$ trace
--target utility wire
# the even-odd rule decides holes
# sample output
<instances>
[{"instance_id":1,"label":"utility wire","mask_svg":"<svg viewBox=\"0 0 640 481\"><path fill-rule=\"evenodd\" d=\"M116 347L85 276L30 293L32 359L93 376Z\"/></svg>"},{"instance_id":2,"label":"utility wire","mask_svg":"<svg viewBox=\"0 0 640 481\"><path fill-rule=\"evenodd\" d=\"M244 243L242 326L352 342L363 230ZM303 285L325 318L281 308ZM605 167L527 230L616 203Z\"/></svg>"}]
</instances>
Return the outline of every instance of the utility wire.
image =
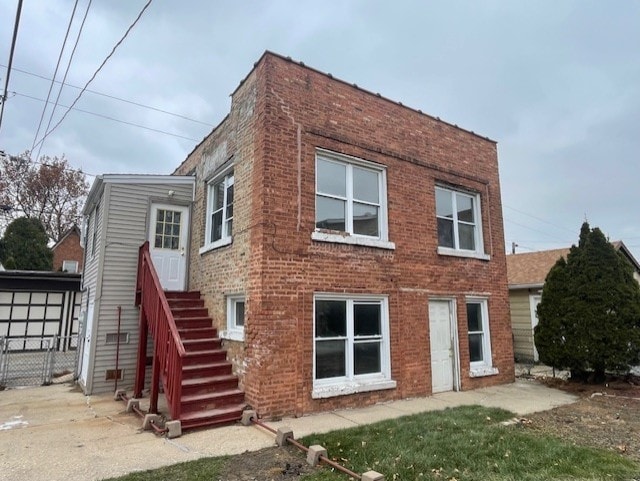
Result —
<instances>
[{"instance_id":1,"label":"utility wire","mask_svg":"<svg viewBox=\"0 0 640 481\"><path fill-rule=\"evenodd\" d=\"M46 102L43 108L38 125L33 141L32 146L29 152L32 152L35 146L44 118L54 84L55 79L60 65L67 41L73 22L78 3L78 0L75 0L74 4L67 28L60 51L54 72L53 78L50 84Z\"/></svg>"},{"instance_id":2,"label":"utility wire","mask_svg":"<svg viewBox=\"0 0 640 481\"><path fill-rule=\"evenodd\" d=\"M80 26L71 52L59 90L46 127L45 132L48 130L53 120L54 114L59 102L60 97L69 71L84 27L92 2L92 0L89 0ZM39 158L43 144L41 142L36 158ZM52 81L55 82L55 75ZM45 110L47 106L45 103Z\"/></svg>"},{"instance_id":3,"label":"utility wire","mask_svg":"<svg viewBox=\"0 0 640 481\"><path fill-rule=\"evenodd\" d=\"M509 209L524 215L532 218L549 225L559 229L562 229L572 233L575 234L575 232L569 228L557 225L554 224L545 220L523 211L507 205L503 203L503 206Z\"/></svg>"},{"instance_id":4,"label":"utility wire","mask_svg":"<svg viewBox=\"0 0 640 481\"><path fill-rule=\"evenodd\" d=\"M13 59L17 38L23 0L19 0L18 3L14 25L14 29L12 39L6 76L4 90L2 97L0 97L0 128L1 128L4 110L5 103L7 99L7 93L12 66Z\"/></svg>"},{"instance_id":5,"label":"utility wire","mask_svg":"<svg viewBox=\"0 0 640 481\"><path fill-rule=\"evenodd\" d=\"M102 114L74 107L70 107L60 104L59 105L60 107L67 108L76 111L102 118L127 125L132 126L162 134L197 142L200 140L178 134L165 131L142 125L119 119ZM42 102L46 100L14 91L13 94L19 96Z\"/></svg>"},{"instance_id":6,"label":"utility wire","mask_svg":"<svg viewBox=\"0 0 640 481\"><path fill-rule=\"evenodd\" d=\"M37 144L41 144L63 121L79 100L86 89L96 77L97 75L111 57L112 57L116 50L123 42L142 16L153 0L148 0L136 18L126 31L119 41L115 45L111 51L96 70L89 80L86 83L78 95L67 109L60 119L50 130L46 132L42 139Z\"/></svg>"},{"instance_id":7,"label":"utility wire","mask_svg":"<svg viewBox=\"0 0 640 481\"><path fill-rule=\"evenodd\" d=\"M176 113L130 100L122 98L112 95L89 89L85 89L85 92L100 96L154 111L206 126L210 127L214 127L216 125L198 120ZM47 77L31 72L14 67L13 71L28 75L48 81L52 79ZM66 87L70 87L79 90L83 89L81 87L67 83L62 83ZM5 67L7 66L0 63L0 67ZM57 84L62 82L54 80Z\"/></svg>"}]
</instances>

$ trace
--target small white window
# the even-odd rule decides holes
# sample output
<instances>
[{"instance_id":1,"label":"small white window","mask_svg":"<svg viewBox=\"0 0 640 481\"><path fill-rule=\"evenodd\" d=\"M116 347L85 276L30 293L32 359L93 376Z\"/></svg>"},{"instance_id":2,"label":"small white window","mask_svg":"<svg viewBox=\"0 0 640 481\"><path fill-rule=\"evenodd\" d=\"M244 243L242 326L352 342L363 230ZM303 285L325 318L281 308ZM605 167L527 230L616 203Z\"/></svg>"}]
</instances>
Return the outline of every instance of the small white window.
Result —
<instances>
[{"instance_id":1,"label":"small white window","mask_svg":"<svg viewBox=\"0 0 640 481\"><path fill-rule=\"evenodd\" d=\"M218 176L207 184L207 205L205 239L204 245L200 252L202 253L215 248L230 244L232 240L233 220L234 188L234 174L231 172L222 176Z\"/></svg>"},{"instance_id":2,"label":"small white window","mask_svg":"<svg viewBox=\"0 0 640 481\"><path fill-rule=\"evenodd\" d=\"M492 361L490 336L488 310L488 304L486 299L467 299L466 305L467 315L468 341L471 377L474 377L495 374L497 374L497 369L493 368Z\"/></svg>"},{"instance_id":3,"label":"small white window","mask_svg":"<svg viewBox=\"0 0 640 481\"><path fill-rule=\"evenodd\" d=\"M63 260L62 269L62 271L70 273L77 273L78 271L78 261L72 260Z\"/></svg>"},{"instance_id":4,"label":"small white window","mask_svg":"<svg viewBox=\"0 0 640 481\"><path fill-rule=\"evenodd\" d=\"M483 242L480 209L480 195L454 190L442 187L435 187L438 242L438 253L445 254L478 257L485 258Z\"/></svg>"},{"instance_id":5,"label":"small white window","mask_svg":"<svg viewBox=\"0 0 640 481\"><path fill-rule=\"evenodd\" d=\"M314 309L314 384L313 397L319 398L382 389L394 388L396 384L390 377L390 360L387 298L372 296L345 296L329 294L315 296Z\"/></svg>"},{"instance_id":6,"label":"small white window","mask_svg":"<svg viewBox=\"0 0 640 481\"><path fill-rule=\"evenodd\" d=\"M244 340L245 310L246 303L244 296L229 296L227 299L227 330L223 333L223 337L228 339L242 341Z\"/></svg>"},{"instance_id":7,"label":"small white window","mask_svg":"<svg viewBox=\"0 0 640 481\"><path fill-rule=\"evenodd\" d=\"M386 194L386 172L385 167L359 159L326 152L317 153L316 162L316 228L312 239L317 240L351 243L387 248L395 248L388 242Z\"/></svg>"}]
</instances>

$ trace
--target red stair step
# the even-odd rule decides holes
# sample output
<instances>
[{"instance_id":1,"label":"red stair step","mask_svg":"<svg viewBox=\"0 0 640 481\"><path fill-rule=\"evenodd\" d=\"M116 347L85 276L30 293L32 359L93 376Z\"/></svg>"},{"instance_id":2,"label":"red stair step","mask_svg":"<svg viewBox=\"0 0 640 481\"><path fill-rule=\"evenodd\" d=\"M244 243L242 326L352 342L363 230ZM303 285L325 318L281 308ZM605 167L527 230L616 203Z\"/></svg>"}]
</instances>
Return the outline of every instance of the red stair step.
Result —
<instances>
[{"instance_id":1,"label":"red stair step","mask_svg":"<svg viewBox=\"0 0 640 481\"><path fill-rule=\"evenodd\" d=\"M238 378L232 374L226 374L217 376L196 378L192 379L182 379L182 389L183 397L186 396L196 394L217 392L237 388L238 382Z\"/></svg>"},{"instance_id":2,"label":"red stair step","mask_svg":"<svg viewBox=\"0 0 640 481\"><path fill-rule=\"evenodd\" d=\"M178 299L200 299L201 295L200 291L165 291L165 295L167 300Z\"/></svg>"},{"instance_id":3,"label":"red stair step","mask_svg":"<svg viewBox=\"0 0 640 481\"><path fill-rule=\"evenodd\" d=\"M203 393L183 396L181 401L182 413L211 410L212 409L222 409L231 405L236 405L241 404L244 400L244 392L239 389L235 388L213 393Z\"/></svg>"},{"instance_id":4,"label":"red stair step","mask_svg":"<svg viewBox=\"0 0 640 481\"><path fill-rule=\"evenodd\" d=\"M204 307L187 307L185 308L177 308L171 309L173 315L176 320L183 318L208 317L208 309Z\"/></svg>"},{"instance_id":5,"label":"red stair step","mask_svg":"<svg viewBox=\"0 0 640 481\"><path fill-rule=\"evenodd\" d=\"M219 362L215 362L198 364L183 366L183 379L191 379L203 377L209 377L232 374L232 366L230 362L226 361Z\"/></svg>"},{"instance_id":6,"label":"red stair step","mask_svg":"<svg viewBox=\"0 0 640 481\"><path fill-rule=\"evenodd\" d=\"M183 345L186 351L191 351L216 350L221 349L221 340L218 338L200 338L198 339L182 339Z\"/></svg>"},{"instance_id":7,"label":"red stair step","mask_svg":"<svg viewBox=\"0 0 640 481\"><path fill-rule=\"evenodd\" d=\"M180 418L182 429L191 429L208 426L217 426L227 424L234 423L241 419L243 410L245 406L244 404L239 404L224 408L207 410L197 412L185 413Z\"/></svg>"},{"instance_id":8,"label":"red stair step","mask_svg":"<svg viewBox=\"0 0 640 481\"><path fill-rule=\"evenodd\" d=\"M178 332L183 340L199 339L208 338L219 338L218 334L217 329L212 327L192 328L184 328L181 324L178 328Z\"/></svg>"}]
</instances>

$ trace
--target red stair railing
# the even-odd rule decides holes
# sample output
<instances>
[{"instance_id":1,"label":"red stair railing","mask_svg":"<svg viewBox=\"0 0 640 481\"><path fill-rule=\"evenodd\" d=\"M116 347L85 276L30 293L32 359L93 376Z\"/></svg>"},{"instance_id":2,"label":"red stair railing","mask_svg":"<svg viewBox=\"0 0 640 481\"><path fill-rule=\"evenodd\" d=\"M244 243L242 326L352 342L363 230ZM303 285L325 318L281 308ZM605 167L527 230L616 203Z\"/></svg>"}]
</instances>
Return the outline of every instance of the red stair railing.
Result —
<instances>
[{"instance_id":1,"label":"red stair railing","mask_svg":"<svg viewBox=\"0 0 640 481\"><path fill-rule=\"evenodd\" d=\"M159 390L159 382L162 381L166 399L170 409L172 419L179 420L181 412L182 378L182 369L185 350L177 329L175 321L151 258L148 240L140 247L139 252L136 292L136 305L140 305L140 338L138 348L138 361L134 397L140 397L144 386L146 363L147 339L147 331L151 334L154 344L150 406L149 412L158 413L157 402Z\"/></svg>"}]
</instances>

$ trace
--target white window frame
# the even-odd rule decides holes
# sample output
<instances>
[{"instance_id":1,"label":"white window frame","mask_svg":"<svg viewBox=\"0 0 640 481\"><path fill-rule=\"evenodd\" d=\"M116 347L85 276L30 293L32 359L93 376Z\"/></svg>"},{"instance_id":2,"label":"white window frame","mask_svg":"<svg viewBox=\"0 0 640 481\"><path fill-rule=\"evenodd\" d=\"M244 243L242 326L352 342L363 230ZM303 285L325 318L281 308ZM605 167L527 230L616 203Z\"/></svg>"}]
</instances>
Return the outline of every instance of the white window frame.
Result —
<instances>
[{"instance_id":1,"label":"white window frame","mask_svg":"<svg viewBox=\"0 0 640 481\"><path fill-rule=\"evenodd\" d=\"M384 295L361 295L326 293L316 293L314 297L312 322L313 326L313 383L312 398L316 399L379 390L396 388L397 382L391 379L391 367L389 321L388 297ZM346 376L322 379L316 379L316 304L317 300L346 301L347 331L346 338L340 337L347 340L346 359ZM376 303L380 305L381 319L380 363L382 370L378 373L353 375L353 358L352 349L355 339L354 332L353 307L354 303ZM325 340L330 340L334 338L319 338Z\"/></svg>"},{"instance_id":2,"label":"white window frame","mask_svg":"<svg viewBox=\"0 0 640 481\"><path fill-rule=\"evenodd\" d=\"M229 221L235 217L227 218L227 198L228 188L235 184L234 171L231 169L223 172L209 180L206 185L206 216L204 246L200 248L199 253L201 254L217 248L231 244L233 239L232 230L234 228L228 229ZM211 234L213 227L212 217L214 213L213 207L215 187L222 182L224 191L222 211L222 234L221 238L215 241L211 241ZM234 205L236 195L234 187Z\"/></svg>"},{"instance_id":3,"label":"white window frame","mask_svg":"<svg viewBox=\"0 0 640 481\"><path fill-rule=\"evenodd\" d=\"M438 245L437 252L441 255L445 255L476 258L484 260L489 260L490 256L485 253L484 247L481 208L481 201L480 194L467 191L446 186L436 185L435 191L440 191L447 192L451 197L453 218L443 217L437 215L437 197L434 191L434 197L436 201L436 233ZM460 248L458 224L471 225L470 223L458 220L457 201L456 195L462 195L471 198L473 202L473 212L475 221L474 225L474 238L475 250L464 249ZM439 245L437 221L440 218L453 221L454 248Z\"/></svg>"},{"instance_id":4,"label":"white window frame","mask_svg":"<svg viewBox=\"0 0 640 481\"><path fill-rule=\"evenodd\" d=\"M62 267L62 271L64 271L70 273L78 273L79 266L79 262L75 260L63 260ZM75 268L71 269L68 267L66 267L70 264Z\"/></svg>"},{"instance_id":5,"label":"white window frame","mask_svg":"<svg viewBox=\"0 0 640 481\"><path fill-rule=\"evenodd\" d=\"M342 200L346 202L345 221L345 231L329 231L315 227L312 233L312 239L318 241L341 243L389 249L395 249L395 244L388 241L388 224L386 166L378 164L358 158L321 149L317 149L316 153L315 172L315 189L316 211L317 213L317 196ZM340 164L346 167L346 190L345 197L318 191L318 164L319 160ZM354 166L374 172L378 175L378 197L379 201L377 204L365 201L354 199L353 188L353 170ZM354 202L378 206L378 236L370 236L353 233L353 207Z\"/></svg>"},{"instance_id":6,"label":"white window frame","mask_svg":"<svg viewBox=\"0 0 640 481\"><path fill-rule=\"evenodd\" d=\"M244 322L246 322L246 297L243 295L231 295L226 297L226 306L227 328L222 334L222 338L239 341L244 341L244 323L242 326L238 326L236 322L237 306L240 303L244 304L244 314L245 312Z\"/></svg>"},{"instance_id":7,"label":"white window frame","mask_svg":"<svg viewBox=\"0 0 640 481\"><path fill-rule=\"evenodd\" d=\"M468 304L475 304L480 305L480 311L482 318L482 331L468 331L468 321L467 324L467 349L470 334L482 333L482 341L483 359L479 361L470 362L470 377L480 377L498 374L497 368L493 367L492 359L491 342L490 325L488 305L488 299L479 297L466 297L466 308L468 312Z\"/></svg>"}]
</instances>

